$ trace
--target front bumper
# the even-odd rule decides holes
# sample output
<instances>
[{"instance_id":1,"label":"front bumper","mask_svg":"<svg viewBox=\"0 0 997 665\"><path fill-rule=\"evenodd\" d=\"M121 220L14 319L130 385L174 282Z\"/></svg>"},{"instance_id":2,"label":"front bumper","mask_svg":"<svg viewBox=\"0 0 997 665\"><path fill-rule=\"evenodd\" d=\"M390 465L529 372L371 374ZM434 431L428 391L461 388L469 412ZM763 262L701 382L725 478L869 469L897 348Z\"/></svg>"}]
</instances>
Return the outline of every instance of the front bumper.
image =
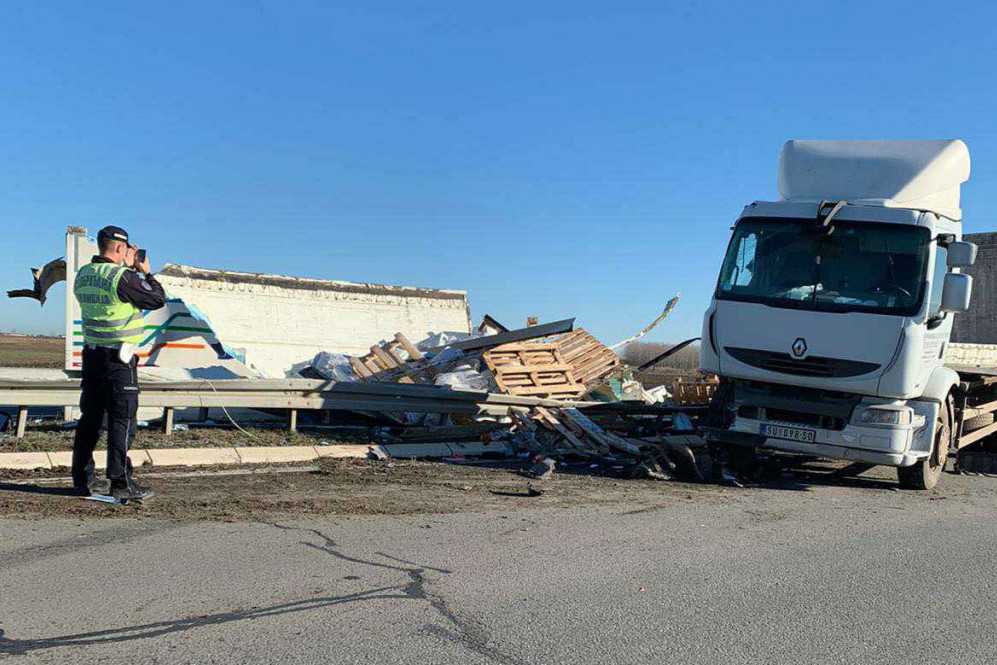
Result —
<instances>
[{"instance_id":1,"label":"front bumper","mask_svg":"<svg viewBox=\"0 0 997 665\"><path fill-rule=\"evenodd\" d=\"M852 423L846 425L841 431L804 426L796 423L745 418L738 416L729 430L759 435L763 425L774 425L815 431L815 442L804 442L778 438L766 437L764 447L812 456L883 465L903 467L912 465L930 454L930 445L925 451L920 443L925 434L923 425L919 427L912 425L900 427L864 426Z\"/></svg>"}]
</instances>

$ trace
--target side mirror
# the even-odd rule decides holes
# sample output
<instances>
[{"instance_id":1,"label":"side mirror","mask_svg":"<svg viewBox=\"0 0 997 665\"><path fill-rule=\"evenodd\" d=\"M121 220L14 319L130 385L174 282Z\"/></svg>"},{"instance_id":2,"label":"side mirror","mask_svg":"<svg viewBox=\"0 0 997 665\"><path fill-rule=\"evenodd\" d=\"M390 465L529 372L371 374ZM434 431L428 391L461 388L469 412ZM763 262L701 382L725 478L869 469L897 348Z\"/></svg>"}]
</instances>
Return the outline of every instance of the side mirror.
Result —
<instances>
[{"instance_id":1,"label":"side mirror","mask_svg":"<svg viewBox=\"0 0 997 665\"><path fill-rule=\"evenodd\" d=\"M947 247L947 266L950 268L968 268L974 264L977 254L977 245L970 242L958 241L950 243Z\"/></svg>"},{"instance_id":2,"label":"side mirror","mask_svg":"<svg viewBox=\"0 0 997 665\"><path fill-rule=\"evenodd\" d=\"M968 310L970 303L972 288L972 276L960 273L947 273L944 278L941 300L940 311L947 313L962 313Z\"/></svg>"}]
</instances>

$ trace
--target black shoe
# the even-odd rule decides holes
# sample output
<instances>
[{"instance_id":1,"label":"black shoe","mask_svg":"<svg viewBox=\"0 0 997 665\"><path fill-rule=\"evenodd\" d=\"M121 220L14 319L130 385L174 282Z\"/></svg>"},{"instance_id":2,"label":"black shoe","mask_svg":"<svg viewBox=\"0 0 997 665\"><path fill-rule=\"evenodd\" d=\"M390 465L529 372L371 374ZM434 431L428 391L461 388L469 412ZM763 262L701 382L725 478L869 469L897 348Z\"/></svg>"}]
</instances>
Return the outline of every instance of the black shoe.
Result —
<instances>
[{"instance_id":1,"label":"black shoe","mask_svg":"<svg viewBox=\"0 0 997 665\"><path fill-rule=\"evenodd\" d=\"M139 487L133 481L129 481L128 485L124 487L111 488L111 496L120 501L140 501L149 498L154 495L153 491Z\"/></svg>"},{"instance_id":2,"label":"black shoe","mask_svg":"<svg viewBox=\"0 0 997 665\"><path fill-rule=\"evenodd\" d=\"M73 496L86 497L91 496L91 491L88 487L84 486L80 487L75 485L72 490Z\"/></svg>"}]
</instances>

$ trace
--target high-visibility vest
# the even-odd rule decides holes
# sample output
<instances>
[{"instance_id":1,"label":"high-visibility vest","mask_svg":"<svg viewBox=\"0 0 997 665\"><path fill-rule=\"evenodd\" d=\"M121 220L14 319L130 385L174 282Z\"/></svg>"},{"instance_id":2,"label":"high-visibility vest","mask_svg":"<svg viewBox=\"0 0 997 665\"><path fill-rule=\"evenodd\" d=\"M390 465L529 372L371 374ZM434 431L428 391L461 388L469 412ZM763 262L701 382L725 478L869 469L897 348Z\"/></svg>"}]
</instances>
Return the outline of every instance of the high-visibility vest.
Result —
<instances>
[{"instance_id":1,"label":"high-visibility vest","mask_svg":"<svg viewBox=\"0 0 997 665\"><path fill-rule=\"evenodd\" d=\"M144 327L142 311L134 305L123 301L118 297L117 288L126 268L113 263L90 263L83 266L76 275L74 286L74 294L81 308L84 339L86 343L107 346L116 345L120 343L140 343L144 335Z\"/></svg>"}]
</instances>

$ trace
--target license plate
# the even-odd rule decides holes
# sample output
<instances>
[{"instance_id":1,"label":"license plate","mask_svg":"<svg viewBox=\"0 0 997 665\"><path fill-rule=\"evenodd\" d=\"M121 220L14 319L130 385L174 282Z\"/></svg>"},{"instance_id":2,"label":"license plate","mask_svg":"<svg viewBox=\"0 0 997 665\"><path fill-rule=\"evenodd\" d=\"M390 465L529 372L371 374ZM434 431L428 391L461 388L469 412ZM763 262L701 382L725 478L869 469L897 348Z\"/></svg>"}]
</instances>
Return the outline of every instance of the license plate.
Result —
<instances>
[{"instance_id":1,"label":"license plate","mask_svg":"<svg viewBox=\"0 0 997 665\"><path fill-rule=\"evenodd\" d=\"M810 443L814 442L816 433L814 430L765 424L761 426L761 435L768 437Z\"/></svg>"}]
</instances>

